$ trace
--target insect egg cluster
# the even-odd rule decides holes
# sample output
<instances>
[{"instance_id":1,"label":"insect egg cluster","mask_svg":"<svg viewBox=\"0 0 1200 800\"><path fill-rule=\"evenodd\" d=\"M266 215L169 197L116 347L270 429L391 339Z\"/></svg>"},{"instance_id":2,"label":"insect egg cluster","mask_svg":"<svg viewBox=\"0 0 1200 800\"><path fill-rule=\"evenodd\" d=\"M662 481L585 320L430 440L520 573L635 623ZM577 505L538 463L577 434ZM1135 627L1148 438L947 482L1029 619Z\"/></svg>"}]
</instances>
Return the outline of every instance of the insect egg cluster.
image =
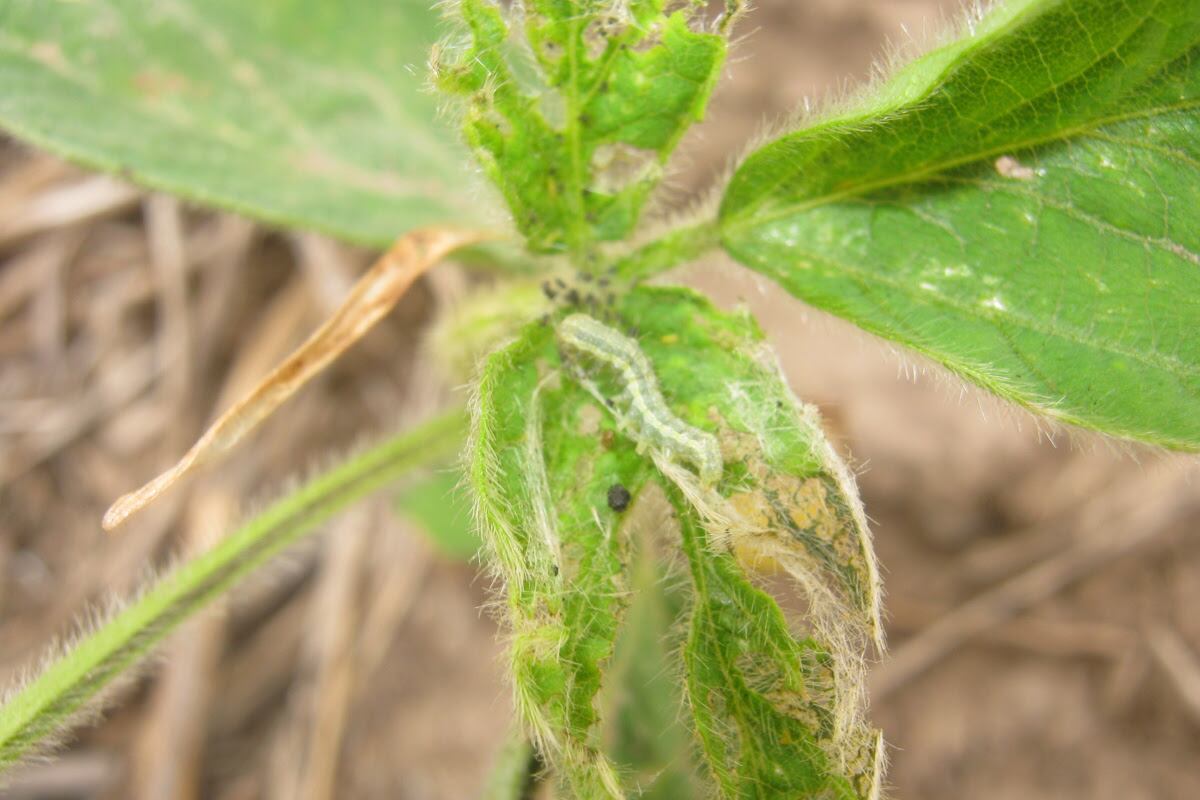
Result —
<instances>
[{"instance_id":1,"label":"insect egg cluster","mask_svg":"<svg viewBox=\"0 0 1200 800\"><path fill-rule=\"evenodd\" d=\"M557 306L574 309L584 308L594 313L609 314L616 303L616 293L612 286L612 270L598 275L584 271L577 271L571 280L557 277L543 281L541 286L544 296Z\"/></svg>"}]
</instances>

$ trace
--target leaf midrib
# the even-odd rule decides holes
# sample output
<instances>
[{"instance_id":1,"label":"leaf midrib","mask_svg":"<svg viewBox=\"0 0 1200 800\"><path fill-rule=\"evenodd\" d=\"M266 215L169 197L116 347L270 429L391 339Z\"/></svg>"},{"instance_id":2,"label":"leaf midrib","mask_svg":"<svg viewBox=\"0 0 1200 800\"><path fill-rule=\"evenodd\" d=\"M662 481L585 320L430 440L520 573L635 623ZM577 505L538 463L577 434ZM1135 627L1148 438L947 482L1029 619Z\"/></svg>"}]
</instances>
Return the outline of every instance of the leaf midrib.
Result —
<instances>
[{"instance_id":1,"label":"leaf midrib","mask_svg":"<svg viewBox=\"0 0 1200 800\"><path fill-rule=\"evenodd\" d=\"M940 74L928 81L922 94L889 107L885 106L868 110L852 117L832 120L814 126L810 131L817 132L827 130L840 133L852 127L857 122L882 119L897 115L919 111L924 103L936 96L951 80L952 76L966 65L972 63L969 57L977 51L985 50L999 34L999 30L1011 31L1017 29L1028 11L1027 7L990 36L967 42L953 61L947 63ZM990 121L1013 112L1085 75L1095 65L1115 52L1117 48L1141 28L1145 21L1144 16L1139 24L1131 29L1121 41L1103 52L1097 51L1093 46L1094 56L1087 64L1082 65L1071 75L1029 97L1025 97L1013 87L1009 87L1019 100L991 117ZM760 200L747 206L746 212L754 216L760 216L754 213L789 178L785 172L758 193ZM977 129L986 125L983 120L976 124ZM1006 145L1005 150L1014 149ZM909 67L915 67L919 60Z\"/></svg>"},{"instance_id":2,"label":"leaf midrib","mask_svg":"<svg viewBox=\"0 0 1200 800\"><path fill-rule=\"evenodd\" d=\"M1098 118L1084 125L1074 126L1044 137L1033 137L953 158L933 162L921 168L899 173L884 179L864 182L840 192L828 193L766 213L753 211L735 216L728 224L718 219L724 243L729 234L736 234L762 227L823 205L831 204L894 187L931 181L942 173L985 160L1085 136L1097 132L1107 126L1136 119L1151 117L1200 107L1200 97L1123 114L1114 114ZM771 193L763 192L764 197Z\"/></svg>"}]
</instances>

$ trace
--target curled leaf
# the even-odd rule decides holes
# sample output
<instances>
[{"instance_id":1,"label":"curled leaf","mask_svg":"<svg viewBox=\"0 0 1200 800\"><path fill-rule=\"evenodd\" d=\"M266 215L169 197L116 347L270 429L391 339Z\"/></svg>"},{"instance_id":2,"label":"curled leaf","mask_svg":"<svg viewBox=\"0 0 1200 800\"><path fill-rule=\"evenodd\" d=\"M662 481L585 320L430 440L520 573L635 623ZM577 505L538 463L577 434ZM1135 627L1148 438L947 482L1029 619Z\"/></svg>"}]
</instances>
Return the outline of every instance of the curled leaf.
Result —
<instances>
[{"instance_id":1,"label":"curled leaf","mask_svg":"<svg viewBox=\"0 0 1200 800\"><path fill-rule=\"evenodd\" d=\"M609 503L612 486L636 497L654 481L668 490L692 580L685 664L691 722L721 797L743 796L751 787L774 786L785 796L873 797L880 780L882 751L879 734L864 723L864 654L879 637L878 574L852 478L823 438L814 412L795 401L765 351L761 332L745 317L721 313L687 289L639 288L622 297L612 312L622 351L584 361L568 347L564 364L560 340L548 325L532 325L486 360L480 379L466 464L488 550L505 584L505 610L512 637L511 665L517 708L546 762L574 796L622 797L624 763L606 748L601 732L612 725L598 693L608 674L632 585L625 503ZM712 437L720 446L722 469L703 478L686 455L628 424L630 385L643 386L653 375L663 405L650 413L695 438ZM774 599L752 584L740 552L773 558L795 578L809 605L794 634Z\"/></svg>"}]
</instances>

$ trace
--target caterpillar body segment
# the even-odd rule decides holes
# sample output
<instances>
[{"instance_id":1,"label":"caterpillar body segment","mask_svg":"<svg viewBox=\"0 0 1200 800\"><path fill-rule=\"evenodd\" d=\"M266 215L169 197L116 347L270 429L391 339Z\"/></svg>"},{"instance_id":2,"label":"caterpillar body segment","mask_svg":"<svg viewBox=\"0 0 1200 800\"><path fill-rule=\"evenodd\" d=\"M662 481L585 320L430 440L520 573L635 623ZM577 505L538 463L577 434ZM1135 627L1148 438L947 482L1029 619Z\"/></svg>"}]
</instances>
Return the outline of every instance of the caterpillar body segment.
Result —
<instances>
[{"instance_id":1,"label":"caterpillar body segment","mask_svg":"<svg viewBox=\"0 0 1200 800\"><path fill-rule=\"evenodd\" d=\"M685 461L692 466L703 484L714 487L723 473L723 462L717 437L687 424L671 412L662 395L651 363L633 339L585 314L575 313L566 317L557 327L558 339L565 348L600 362L614 371L622 386L622 395L616 409L619 427L636 442L638 453L650 448L669 461Z\"/></svg>"}]
</instances>

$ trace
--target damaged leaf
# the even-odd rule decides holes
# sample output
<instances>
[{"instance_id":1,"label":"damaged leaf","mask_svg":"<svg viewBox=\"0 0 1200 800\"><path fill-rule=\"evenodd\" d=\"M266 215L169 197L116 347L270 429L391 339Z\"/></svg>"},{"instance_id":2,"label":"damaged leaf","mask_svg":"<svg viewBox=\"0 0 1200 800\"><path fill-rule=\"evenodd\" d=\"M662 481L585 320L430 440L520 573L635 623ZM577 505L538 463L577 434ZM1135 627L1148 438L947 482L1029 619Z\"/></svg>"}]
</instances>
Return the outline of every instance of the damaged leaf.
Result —
<instances>
[{"instance_id":1,"label":"damaged leaf","mask_svg":"<svg viewBox=\"0 0 1200 800\"><path fill-rule=\"evenodd\" d=\"M610 364L559 351L554 329L536 324L488 359L481 375L468 462L486 542L505 581L516 703L535 742L577 796L623 796L626 765L607 750L600 692L628 606L630 533L606 497L615 483L636 496L651 480L669 489L677 511L672 547L682 547L692 579L687 609L672 625L690 617L686 664L691 723L722 796L740 796L745 787L767 779L786 748L785 783L792 787L833 786L841 797L868 797L878 778L879 735L863 723L863 659L867 646L878 639L878 576L852 479L824 440L812 411L794 401L768 354L760 330L746 317L721 313L691 291L641 287L620 299L611 321L639 320L635 341L674 416L720 442L721 470L714 486L655 443L642 442L622 420L622 374ZM793 635L774 600L751 584L746 571L761 567L767 557L796 579L810 607L800 634ZM764 723L762 732L729 738L728 730L750 722L747 713Z\"/></svg>"},{"instance_id":2,"label":"damaged leaf","mask_svg":"<svg viewBox=\"0 0 1200 800\"><path fill-rule=\"evenodd\" d=\"M451 17L466 29L463 35L446 43L434 60L439 88L466 99L461 128L485 171L501 191L530 250L544 253L569 252L584 262L594 242L623 239L632 232L646 198L662 176L662 166L686 129L701 117L726 55L725 27L740 7L732 2L717 31L704 31L703 3L691 1L669 5L663 0L614 3L598 0L531 0L507 12L490 0L458 0Z\"/></svg>"}]
</instances>

